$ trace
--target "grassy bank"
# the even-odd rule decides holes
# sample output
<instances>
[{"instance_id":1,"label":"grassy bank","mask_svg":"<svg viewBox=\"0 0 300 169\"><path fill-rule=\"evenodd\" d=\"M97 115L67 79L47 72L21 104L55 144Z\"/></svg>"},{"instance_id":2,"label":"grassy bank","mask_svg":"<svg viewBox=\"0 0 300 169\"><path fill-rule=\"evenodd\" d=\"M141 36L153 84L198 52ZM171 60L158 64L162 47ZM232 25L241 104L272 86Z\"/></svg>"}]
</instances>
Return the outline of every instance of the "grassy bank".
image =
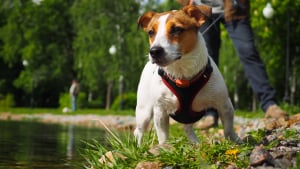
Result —
<instances>
[{"instance_id":1,"label":"grassy bank","mask_svg":"<svg viewBox=\"0 0 300 169\"><path fill-rule=\"evenodd\" d=\"M115 110L95 109L80 109L73 112L63 113L62 109L54 108L0 108L0 113L7 112L14 114L47 114L66 115L82 115L86 114L105 115L130 115L134 116L135 114L134 110ZM236 110L235 114L238 116L249 118L262 118L264 114L260 111L254 112L248 111Z\"/></svg>"},{"instance_id":2,"label":"grassy bank","mask_svg":"<svg viewBox=\"0 0 300 169\"><path fill-rule=\"evenodd\" d=\"M80 109L74 112L71 112L65 113L59 108L27 108L23 107L13 108L4 108L0 107L0 113L3 112L9 112L15 114L46 114L44 113L56 114L60 115L61 114L73 115L76 114L85 114L106 115L130 115L134 116L135 114L134 110L115 110L95 109ZM246 118L262 118L264 117L264 113L259 109L258 108L256 112L251 111L239 110L238 109L234 112L236 116L240 116ZM300 113L300 106L294 106L286 104L282 104L281 107L291 115L294 114Z\"/></svg>"},{"instance_id":3,"label":"grassy bank","mask_svg":"<svg viewBox=\"0 0 300 169\"><path fill-rule=\"evenodd\" d=\"M82 115L86 114L105 115L134 115L134 110L114 110L96 109L80 109L74 112L71 112L65 113L61 110L63 109L51 108L0 108L0 113L3 112L9 112L13 114L43 114L50 113L48 114L67 115Z\"/></svg>"},{"instance_id":4,"label":"grassy bank","mask_svg":"<svg viewBox=\"0 0 300 169\"><path fill-rule=\"evenodd\" d=\"M87 143L88 147L82 152L87 161L86 168L91 169L142 169L146 168L157 169L226 169L232 168L239 169L248 168L251 164L250 156L253 154L253 149L259 145L263 145L266 151L276 148L282 140L290 140L294 142L299 142L299 132L298 135L295 129L290 129L282 130L281 137L280 139L275 139L269 142L265 141L266 137L270 136L270 132L262 129L250 131L249 136L245 139L243 144L237 144L219 137L212 135L205 135L197 133L202 143L195 145L190 143L184 135L180 126L176 125L171 125L171 133L172 133L167 146L158 147L156 135L153 130L145 134L142 145L138 146L132 134L127 132L122 133L109 130L108 133L111 133L107 137L107 145L103 145L96 141L95 142ZM300 166L300 155L299 152L292 155L296 163L293 167L281 166L284 168L295 169ZM258 156L254 158L263 158ZM291 157L288 158L292 161Z\"/></svg>"}]
</instances>

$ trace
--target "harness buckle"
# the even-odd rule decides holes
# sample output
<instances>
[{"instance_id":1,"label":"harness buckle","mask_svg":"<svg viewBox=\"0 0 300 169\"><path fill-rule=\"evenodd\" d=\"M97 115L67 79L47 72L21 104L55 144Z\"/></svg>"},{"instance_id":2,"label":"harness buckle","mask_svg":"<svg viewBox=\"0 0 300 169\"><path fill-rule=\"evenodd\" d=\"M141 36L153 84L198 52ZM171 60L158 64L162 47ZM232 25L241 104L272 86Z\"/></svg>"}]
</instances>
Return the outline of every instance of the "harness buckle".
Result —
<instances>
[{"instance_id":1,"label":"harness buckle","mask_svg":"<svg viewBox=\"0 0 300 169\"><path fill-rule=\"evenodd\" d=\"M191 83L190 82L189 80L177 79L175 81L176 86L181 88L185 88L189 87Z\"/></svg>"}]
</instances>

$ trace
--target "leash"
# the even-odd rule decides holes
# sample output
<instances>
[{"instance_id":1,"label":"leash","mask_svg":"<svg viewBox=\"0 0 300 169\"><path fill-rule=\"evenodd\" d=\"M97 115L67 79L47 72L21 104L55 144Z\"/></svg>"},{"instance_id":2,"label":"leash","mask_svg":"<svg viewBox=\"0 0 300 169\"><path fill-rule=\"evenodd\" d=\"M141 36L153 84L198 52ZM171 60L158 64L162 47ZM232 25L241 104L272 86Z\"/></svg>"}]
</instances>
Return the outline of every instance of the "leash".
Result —
<instances>
[{"instance_id":1,"label":"leash","mask_svg":"<svg viewBox=\"0 0 300 169\"><path fill-rule=\"evenodd\" d=\"M213 21L202 33L203 36L215 23L221 19L222 16L223 18L224 13L221 14L215 19Z\"/></svg>"}]
</instances>

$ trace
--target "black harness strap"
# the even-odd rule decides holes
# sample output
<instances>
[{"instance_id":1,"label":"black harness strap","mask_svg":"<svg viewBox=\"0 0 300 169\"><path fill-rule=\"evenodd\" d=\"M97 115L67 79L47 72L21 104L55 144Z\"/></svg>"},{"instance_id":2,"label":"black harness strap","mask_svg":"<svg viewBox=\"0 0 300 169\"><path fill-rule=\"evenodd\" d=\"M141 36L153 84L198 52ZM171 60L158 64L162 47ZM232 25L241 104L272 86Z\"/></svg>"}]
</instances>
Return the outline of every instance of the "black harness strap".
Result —
<instances>
[{"instance_id":1,"label":"black harness strap","mask_svg":"<svg viewBox=\"0 0 300 169\"><path fill-rule=\"evenodd\" d=\"M202 74L196 79L192 81L188 87L178 87L174 81L175 80L171 79L163 69L158 69L158 73L162 78L162 80L166 86L170 89L173 94L175 94L179 102L179 107L177 111L173 114L169 116L173 118L173 119L181 123L187 124L196 122L197 121L203 117L205 112L204 111L198 112L194 112L192 109L192 103L194 99L197 94L205 85L209 79L211 74L213 70L209 59L208 58L208 62Z\"/></svg>"}]
</instances>

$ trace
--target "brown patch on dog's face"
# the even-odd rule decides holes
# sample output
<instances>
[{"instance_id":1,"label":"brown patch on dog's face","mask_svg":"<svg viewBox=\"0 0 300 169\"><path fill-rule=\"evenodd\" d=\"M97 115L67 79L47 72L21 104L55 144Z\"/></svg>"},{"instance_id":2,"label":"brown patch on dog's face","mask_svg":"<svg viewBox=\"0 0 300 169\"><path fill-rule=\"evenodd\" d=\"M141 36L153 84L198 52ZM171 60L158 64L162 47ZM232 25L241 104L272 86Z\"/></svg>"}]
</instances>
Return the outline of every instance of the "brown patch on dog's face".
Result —
<instances>
[{"instance_id":1,"label":"brown patch on dog's face","mask_svg":"<svg viewBox=\"0 0 300 169\"><path fill-rule=\"evenodd\" d=\"M178 45L178 49L183 55L192 51L195 46L197 42L198 27L193 18L187 17L186 18L186 14L182 11L179 11L173 14L170 14L167 20L166 27L166 34L167 38L171 44L176 44Z\"/></svg>"}]
</instances>

